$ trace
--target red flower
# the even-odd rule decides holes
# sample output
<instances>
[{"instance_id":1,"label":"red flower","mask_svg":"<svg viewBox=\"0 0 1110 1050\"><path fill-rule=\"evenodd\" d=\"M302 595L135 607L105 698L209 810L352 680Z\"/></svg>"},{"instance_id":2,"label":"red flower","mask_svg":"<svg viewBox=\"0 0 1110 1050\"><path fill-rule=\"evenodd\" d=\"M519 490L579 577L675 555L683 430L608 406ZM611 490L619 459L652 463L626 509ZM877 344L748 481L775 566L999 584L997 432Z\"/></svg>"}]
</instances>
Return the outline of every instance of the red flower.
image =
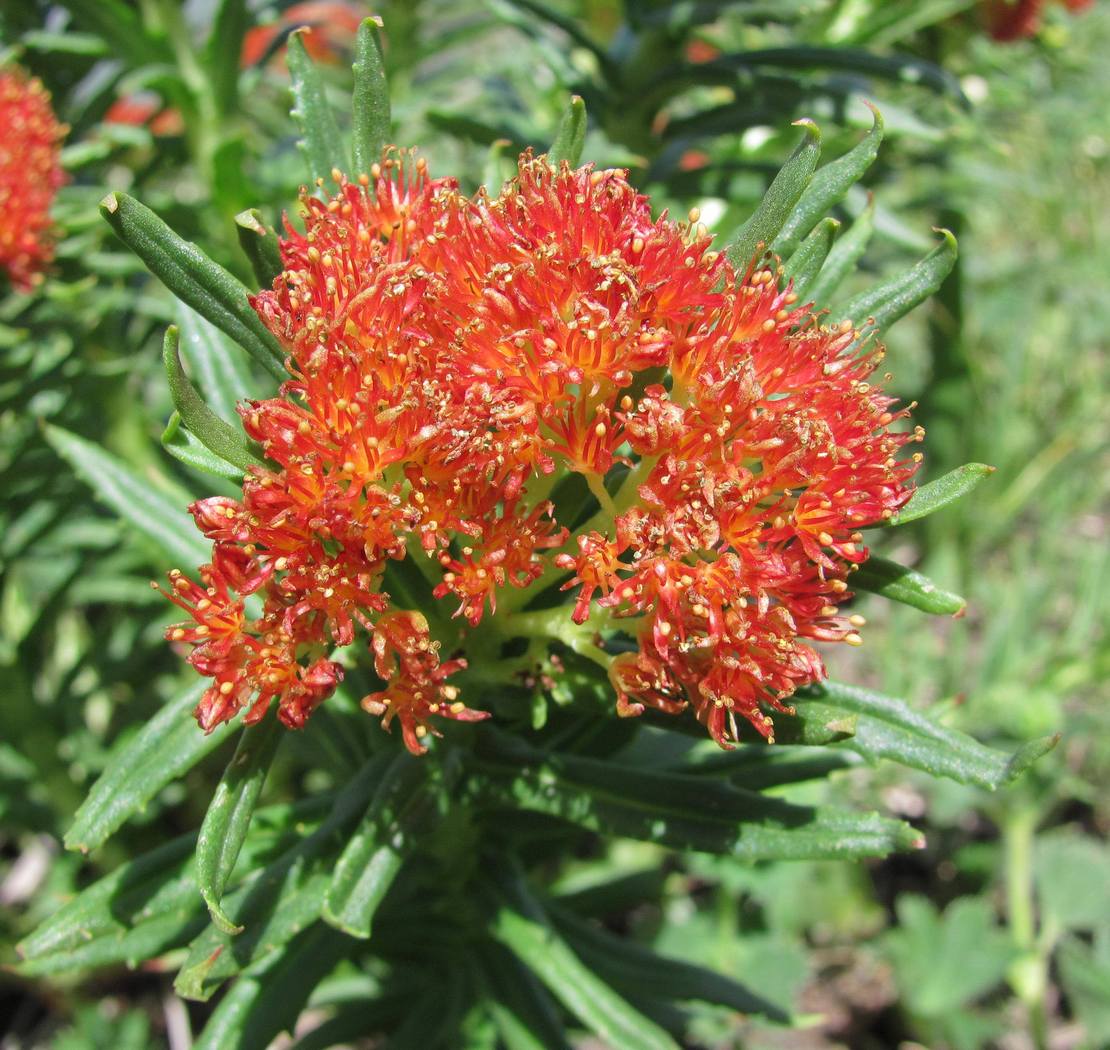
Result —
<instances>
[{"instance_id":1,"label":"red flower","mask_svg":"<svg viewBox=\"0 0 1110 1050\"><path fill-rule=\"evenodd\" d=\"M166 107L161 98L153 92L136 92L116 99L105 114L103 120L104 124L112 124L132 126L146 126L154 136L171 136L181 134L184 130L184 122L180 111L175 108Z\"/></svg>"},{"instance_id":2,"label":"red flower","mask_svg":"<svg viewBox=\"0 0 1110 1050\"><path fill-rule=\"evenodd\" d=\"M216 680L197 713L206 729L248 705L250 721L276 696L282 720L297 726L340 676L321 654L366 630L384 689L365 698L364 709L400 722L407 746L419 753L433 717L477 720L445 679L463 669L469 628L485 640L510 641L551 612L519 615L519 607L555 582L579 590L558 637L579 640L592 616L603 633L623 628L639 650L610 659L593 641L582 646L608 666L620 714L633 716L649 706L675 714L688 705L723 747L737 737L737 714L770 738L769 710L788 711L788 696L825 673L812 641L858 643L859 618L840 614L850 570L868 556L859 529L887 518L907 501L919 457L900 454L922 432L890 429L907 415L869 381L883 351L850 323L825 327L766 266L737 273L699 225L656 219L621 171L552 169L545 159L523 155L518 176L498 198L461 196L450 180L430 181L423 162L392 153L354 183L340 177L333 198L303 197L305 233L290 228L282 247L285 271L253 301L260 317L288 348L291 377L278 397L242 406L244 426L274 466L250 472L241 502L217 497L192 507L198 525L216 544L200 590L177 576L174 597L195 622L170 629L170 637L195 644L193 665ZM420 611L401 608L382 581L389 562L411 558L468 627L436 636ZM547 498L571 471L582 475L597 507L587 522ZM240 596L259 592L262 618L247 621Z\"/></svg>"},{"instance_id":3,"label":"red flower","mask_svg":"<svg viewBox=\"0 0 1110 1050\"><path fill-rule=\"evenodd\" d=\"M39 80L27 77L19 68L0 69L0 164L0 265L15 288L25 291L41 280L41 272L53 257L52 225L49 212L54 196L66 179L60 164L61 144L67 129L57 121L51 108L49 95Z\"/></svg>"},{"instance_id":4,"label":"red flower","mask_svg":"<svg viewBox=\"0 0 1110 1050\"><path fill-rule=\"evenodd\" d=\"M307 26L302 38L307 53L316 62L337 62L344 51L350 51L361 21L368 12L365 5L337 0L308 0L289 7L283 12L279 22L271 25L252 27L244 36L240 64L243 69L255 65L265 57L280 34L298 26Z\"/></svg>"},{"instance_id":5,"label":"red flower","mask_svg":"<svg viewBox=\"0 0 1110 1050\"><path fill-rule=\"evenodd\" d=\"M994 39L1000 42L1010 42L1034 36L1040 28L1042 14L1047 0L988 0L984 5L984 12L989 32ZM1072 13L1084 10L1093 5L1094 0L1060 0Z\"/></svg>"}]
</instances>

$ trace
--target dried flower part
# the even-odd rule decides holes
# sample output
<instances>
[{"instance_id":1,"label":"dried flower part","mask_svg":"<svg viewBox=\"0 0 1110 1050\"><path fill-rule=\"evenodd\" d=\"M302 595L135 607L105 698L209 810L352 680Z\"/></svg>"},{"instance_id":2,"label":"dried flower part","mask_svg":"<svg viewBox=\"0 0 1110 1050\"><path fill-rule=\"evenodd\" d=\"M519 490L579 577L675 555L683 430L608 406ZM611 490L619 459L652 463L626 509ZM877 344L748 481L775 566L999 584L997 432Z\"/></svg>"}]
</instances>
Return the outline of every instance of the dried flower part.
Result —
<instances>
[{"instance_id":1,"label":"dried flower part","mask_svg":"<svg viewBox=\"0 0 1110 1050\"><path fill-rule=\"evenodd\" d=\"M49 94L38 79L27 77L20 69L10 66L0 70L0 165L0 267L16 289L27 290L41 281L41 272L53 257L52 225L49 213L55 194L65 180L60 161L61 144L68 129L57 121L51 107Z\"/></svg>"},{"instance_id":2,"label":"dried flower part","mask_svg":"<svg viewBox=\"0 0 1110 1050\"><path fill-rule=\"evenodd\" d=\"M197 713L207 729L248 705L251 720L275 697L284 722L297 726L341 674L321 654L368 631L377 672L387 687L362 701L366 710L400 722L408 748L420 752L434 717L471 720L485 716L462 705L446 677L465 668L466 630L436 640L423 614L400 607L382 583L389 563L409 558L471 629L504 642L530 633L537 617L517 612L532 596L558 582L578 593L564 620L568 637L593 618L601 631L624 630L639 649L613 658L592 642L583 646L607 666L622 716L655 708L675 714L689 705L722 747L737 738L737 715L772 739L769 710L788 711L787 697L825 674L813 641L859 643L860 618L840 614L850 569L868 556L859 529L889 517L907 501L920 454L902 454L923 433L895 426L908 415L869 380L883 351L849 322L826 326L765 266L736 273L692 213L686 224L655 217L621 171L555 169L527 153L501 196L464 198L451 180L430 180L423 161L392 152L354 183L336 173L337 192L326 201L304 194L305 233L290 228L282 247L285 270L253 306L288 350L291 377L279 397L242 406L244 426L273 466L248 475L241 500L205 499L191 508L198 525L216 546L199 588L175 576L173 597L195 620L170 630L170 637L193 644L193 665L216 680ZM580 473L598 508L589 521L558 520L558 480ZM259 593L262 618L246 621L241 596Z\"/></svg>"}]
</instances>

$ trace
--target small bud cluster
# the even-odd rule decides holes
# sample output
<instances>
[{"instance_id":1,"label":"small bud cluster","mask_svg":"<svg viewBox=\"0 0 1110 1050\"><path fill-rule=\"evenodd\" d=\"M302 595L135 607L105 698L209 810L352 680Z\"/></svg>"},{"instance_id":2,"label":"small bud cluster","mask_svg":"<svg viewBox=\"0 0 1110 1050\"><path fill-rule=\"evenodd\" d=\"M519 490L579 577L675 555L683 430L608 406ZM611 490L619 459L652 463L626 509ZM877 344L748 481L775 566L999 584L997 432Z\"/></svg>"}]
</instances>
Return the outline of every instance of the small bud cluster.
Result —
<instances>
[{"instance_id":1,"label":"small bud cluster","mask_svg":"<svg viewBox=\"0 0 1110 1050\"><path fill-rule=\"evenodd\" d=\"M390 563L411 558L466 628L512 638L532 597L558 584L578 592L566 609L566 631L624 631L637 645L615 657L589 644L607 665L620 715L692 709L722 747L737 737L737 714L771 738L767 709L787 710L786 697L825 673L812 641L859 643L860 617L840 614L850 569L867 558L860 529L889 517L907 501L919 457L900 454L921 432L890 428L906 415L868 379L883 354L850 323L823 325L768 266L735 271L693 212L683 224L656 217L620 171L552 166L528 153L499 197L461 195L450 180L430 181L423 161L392 152L355 182L334 173L338 190L327 200L304 194L305 234L291 229L282 244L284 271L252 304L288 351L291 376L279 397L242 406L244 426L270 463L249 473L240 500L207 498L191 508L215 552L199 587L175 573L172 598L193 618L168 636L194 645L191 663L215 680L197 710L206 730L248 708L245 721L260 719L274 697L283 722L298 727L343 675L327 653L366 630L384 689L363 699L364 709L399 722L410 750L421 751L433 717L470 720L485 716L465 706L447 677L465 667L466 630L452 644L436 641L422 612L402 607L383 581ZM571 475L580 474L593 499L582 511L557 511ZM246 618L244 596L261 595L262 616Z\"/></svg>"},{"instance_id":2,"label":"small bud cluster","mask_svg":"<svg viewBox=\"0 0 1110 1050\"><path fill-rule=\"evenodd\" d=\"M51 107L49 94L37 79L27 77L21 70L11 66L0 69L0 186L0 267L15 288L26 291L41 280L41 272L54 256L49 210L55 195L65 180L60 161L61 144L67 129L57 121Z\"/></svg>"}]
</instances>

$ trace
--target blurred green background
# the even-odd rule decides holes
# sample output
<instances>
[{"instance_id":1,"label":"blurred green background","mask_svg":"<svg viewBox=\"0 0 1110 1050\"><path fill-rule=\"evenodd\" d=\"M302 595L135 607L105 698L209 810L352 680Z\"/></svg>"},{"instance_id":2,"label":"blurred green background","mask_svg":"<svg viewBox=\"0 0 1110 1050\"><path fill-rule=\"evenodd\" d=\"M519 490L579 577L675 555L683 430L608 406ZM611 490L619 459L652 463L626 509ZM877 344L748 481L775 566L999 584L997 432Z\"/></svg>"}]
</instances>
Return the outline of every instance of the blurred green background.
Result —
<instances>
[{"instance_id":1,"label":"blurred green background","mask_svg":"<svg viewBox=\"0 0 1110 1050\"><path fill-rule=\"evenodd\" d=\"M549 18L525 2L380 4L400 143L419 143L435 174L457 173L468 188L503 177L518 147L547 143L571 90L585 96L591 119L585 158L629 167L661 206L700 207L705 222L730 230L756 199L792 144L788 120L810 115L822 125L831 157L871 124L864 97L882 108L889 135L868 187L878 204L866 268L871 276L928 249L931 225L959 234L961 260L938 297L898 325L886 339L895 392L920 403L929 478L971 460L994 464L998 473L953 509L904 529L883 550L969 598L966 617L937 621L877 599L862 608L869 620L864 650L829 653L831 674L902 696L985 741L1008 747L1057 731L1061 744L1016 785L996 795L883 767L853 769L809 787L911 819L928 835L924 851L870 864L778 863L753 868L695 855L678 861L647 845L624 844L564 875L564 889L588 884L601 870L661 879L661 907L626 914L626 931L676 955L711 959L802 1019L798 1029L767 1028L706 1008L698 1019L697 1046L811 1048L1110 1047L1110 697L1107 690L1110 265L1110 9L1102 3L1075 19L1053 6L1036 38L1002 46L982 33L972 2L632 3L598 0L558 4ZM0 6L0 41L49 87L71 131L66 160L72 176L55 209L64 232L54 273L38 296L0 298L0 666L6 718L0 750L0 963L14 960L13 944L72 890L128 853L198 824L221 762L211 760L165 791L146 819L91 860L60 852L60 834L115 743L153 713L185 674L160 638L173 613L146 586L165 556L103 509L41 436L44 419L102 443L183 507L190 491L225 491L164 455L158 439L171 409L157 352L162 326L176 317L172 301L104 228L94 205L107 189L132 189L184 234L239 271L231 215L259 203L268 222L291 204L303 175L289 123L287 83L281 59L252 68L227 119L208 111L154 58L121 53L115 5L7 2ZM0 1026L10 1047L180 1047L186 1019L163 971L147 968L59 984L0 973ZM710 67L724 54L786 47L840 49L846 62L725 71L664 92L655 90L672 60ZM137 95L183 113L184 134L105 122L112 102ZM211 5L150 2L120 9L189 33L204 25ZM319 738L306 733L300 756L273 777L291 791L328 758ZM337 33L331 77L338 94L347 88L346 41ZM257 5L258 23L279 22L285 5ZM868 206L863 190L843 206L848 221ZM610 64L625 70L623 94L605 80ZM861 48L888 62L860 73ZM946 71L933 85L909 61Z\"/></svg>"}]
</instances>

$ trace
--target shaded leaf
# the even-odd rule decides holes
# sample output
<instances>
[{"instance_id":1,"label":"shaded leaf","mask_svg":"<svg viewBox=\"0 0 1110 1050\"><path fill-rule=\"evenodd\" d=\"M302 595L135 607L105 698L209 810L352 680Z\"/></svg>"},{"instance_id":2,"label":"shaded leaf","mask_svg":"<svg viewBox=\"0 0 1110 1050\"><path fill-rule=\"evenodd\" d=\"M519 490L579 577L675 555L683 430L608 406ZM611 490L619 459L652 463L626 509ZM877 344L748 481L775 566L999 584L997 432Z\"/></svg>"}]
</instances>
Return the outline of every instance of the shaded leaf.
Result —
<instances>
[{"instance_id":1,"label":"shaded leaf","mask_svg":"<svg viewBox=\"0 0 1110 1050\"><path fill-rule=\"evenodd\" d=\"M873 198L869 197L867 206L833 244L821 269L808 288L807 298L821 307L827 306L832 295L844 280L855 271L857 263L864 253L874 230L875 207Z\"/></svg>"},{"instance_id":2,"label":"shaded leaf","mask_svg":"<svg viewBox=\"0 0 1110 1050\"><path fill-rule=\"evenodd\" d=\"M966 608L966 599L940 588L923 574L891 560L872 555L851 576L851 585L854 589L867 591L913 607L930 614L960 616Z\"/></svg>"},{"instance_id":3,"label":"shaded leaf","mask_svg":"<svg viewBox=\"0 0 1110 1050\"><path fill-rule=\"evenodd\" d=\"M841 224L837 219L827 218L820 221L784 265L784 280L793 281L792 290L800 299L804 299L808 288L818 275L827 257Z\"/></svg>"},{"instance_id":4,"label":"shaded leaf","mask_svg":"<svg viewBox=\"0 0 1110 1050\"><path fill-rule=\"evenodd\" d=\"M161 436L162 447L172 456L190 467L241 484L243 477L243 471L211 451L183 426L179 412L175 410L171 415L166 427Z\"/></svg>"},{"instance_id":5,"label":"shaded leaf","mask_svg":"<svg viewBox=\"0 0 1110 1050\"><path fill-rule=\"evenodd\" d=\"M260 289L269 289L283 270L279 241L275 232L264 225L260 211L256 208L243 211L236 215L235 219L239 243L250 264Z\"/></svg>"},{"instance_id":6,"label":"shaded leaf","mask_svg":"<svg viewBox=\"0 0 1110 1050\"><path fill-rule=\"evenodd\" d=\"M86 852L103 844L132 814L143 811L147 803L167 785L193 766L214 749L230 734L230 724L224 724L209 734L201 732L191 714L208 684L204 681L191 685L169 702L131 738L118 748L77 812L64 840L66 848Z\"/></svg>"},{"instance_id":7,"label":"shaded leaf","mask_svg":"<svg viewBox=\"0 0 1110 1050\"><path fill-rule=\"evenodd\" d=\"M291 77L294 106L290 113L301 131L302 138L300 144L307 161L310 177L314 182L319 179L330 180L333 169L349 173L350 162L320 75L305 49L302 37L304 29L292 32L288 38L287 59Z\"/></svg>"},{"instance_id":8,"label":"shaded leaf","mask_svg":"<svg viewBox=\"0 0 1110 1050\"><path fill-rule=\"evenodd\" d=\"M223 418L232 421L238 420L237 404L256 393L255 383L239 350L224 334L179 300L177 306L177 322L182 357L191 368L206 402Z\"/></svg>"},{"instance_id":9,"label":"shaded leaf","mask_svg":"<svg viewBox=\"0 0 1110 1050\"><path fill-rule=\"evenodd\" d=\"M586 131L586 110L584 101L580 96L574 95L562 117L554 139L548 151L548 162L556 168L565 160L572 169L577 167L583 151Z\"/></svg>"}]
</instances>

